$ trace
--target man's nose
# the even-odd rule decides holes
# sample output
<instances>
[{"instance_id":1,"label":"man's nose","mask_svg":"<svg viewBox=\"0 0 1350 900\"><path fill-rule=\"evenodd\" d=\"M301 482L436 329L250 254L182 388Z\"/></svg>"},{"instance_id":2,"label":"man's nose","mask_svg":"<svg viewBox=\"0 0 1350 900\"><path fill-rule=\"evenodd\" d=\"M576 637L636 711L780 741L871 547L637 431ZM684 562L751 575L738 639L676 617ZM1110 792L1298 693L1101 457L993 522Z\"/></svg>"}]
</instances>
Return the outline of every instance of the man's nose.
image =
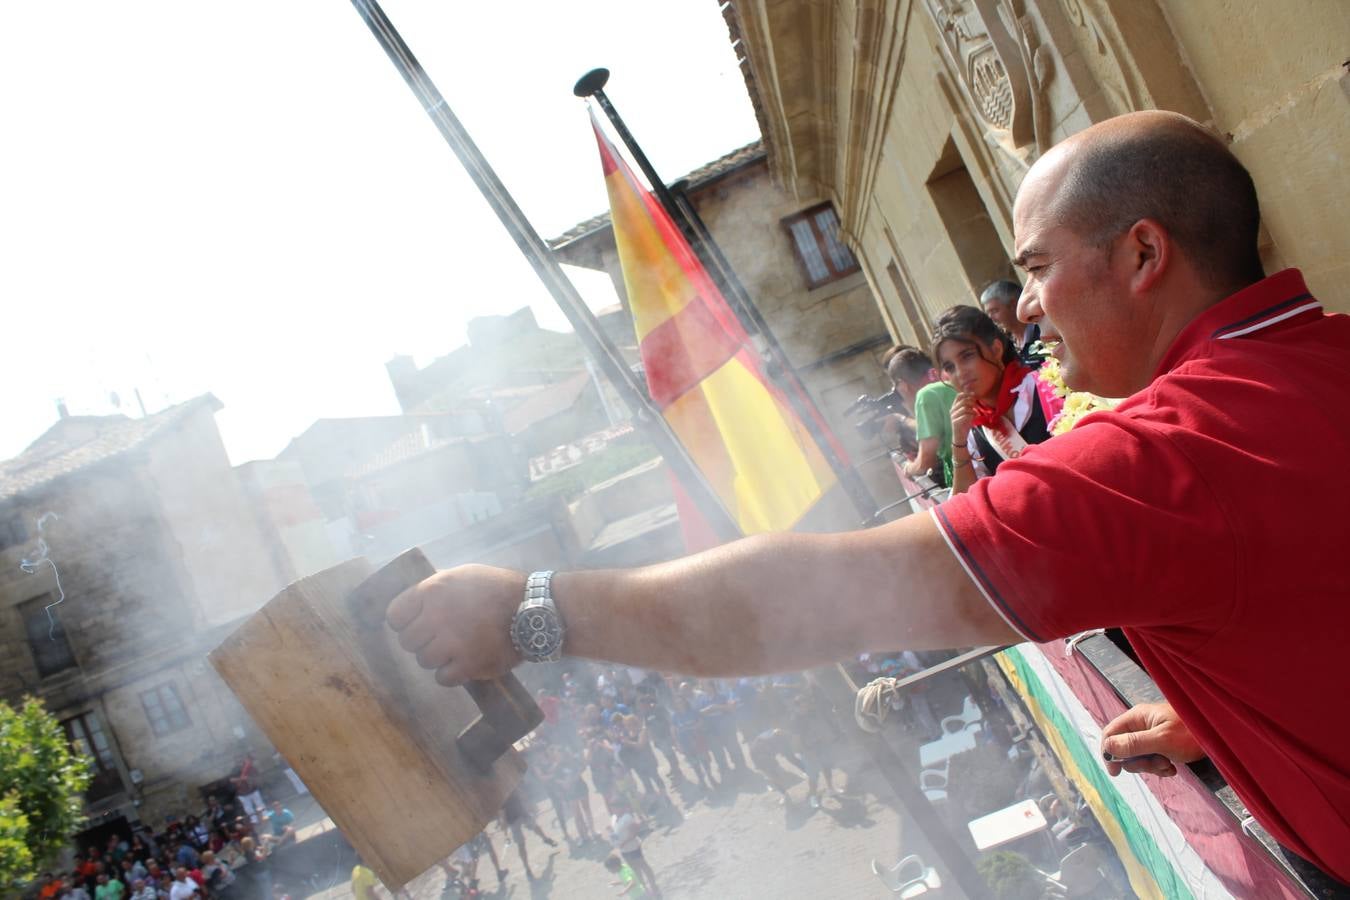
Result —
<instances>
[{"instance_id":1,"label":"man's nose","mask_svg":"<svg viewBox=\"0 0 1350 900\"><path fill-rule=\"evenodd\" d=\"M1037 291L1024 289L1019 298L1016 309L1016 315L1019 321L1030 324L1038 323L1044 315L1040 305Z\"/></svg>"}]
</instances>

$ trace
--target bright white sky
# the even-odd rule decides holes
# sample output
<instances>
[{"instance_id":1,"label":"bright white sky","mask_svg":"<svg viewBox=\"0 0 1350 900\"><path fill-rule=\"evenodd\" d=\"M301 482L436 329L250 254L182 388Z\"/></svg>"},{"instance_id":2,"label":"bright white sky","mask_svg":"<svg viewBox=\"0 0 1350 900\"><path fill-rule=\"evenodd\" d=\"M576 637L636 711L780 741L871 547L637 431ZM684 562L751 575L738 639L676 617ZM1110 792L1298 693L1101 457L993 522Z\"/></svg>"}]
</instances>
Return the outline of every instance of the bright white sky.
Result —
<instances>
[{"instance_id":1,"label":"bright white sky","mask_svg":"<svg viewBox=\"0 0 1350 900\"><path fill-rule=\"evenodd\" d=\"M151 411L209 390L226 405L217 418L233 463L272 456L317 418L398 413L383 365L395 353L411 353L420 366L462 344L467 319L532 305L542 325L562 329L563 319L348 0L83 2L8 4L0 37L0 101L0 296L10 325L0 360L0 459L15 455L56 420L55 398L64 397L73 414L112 414L109 392L119 392L130 415L137 385ZM600 64L613 72L607 91L659 171L670 180L759 136L718 5L710 0L527 0L510 4L387 0L383 7L542 235L549 237L608 207L584 104L570 94L576 77ZM614 301L602 275L580 285L597 306Z\"/></svg>"}]
</instances>

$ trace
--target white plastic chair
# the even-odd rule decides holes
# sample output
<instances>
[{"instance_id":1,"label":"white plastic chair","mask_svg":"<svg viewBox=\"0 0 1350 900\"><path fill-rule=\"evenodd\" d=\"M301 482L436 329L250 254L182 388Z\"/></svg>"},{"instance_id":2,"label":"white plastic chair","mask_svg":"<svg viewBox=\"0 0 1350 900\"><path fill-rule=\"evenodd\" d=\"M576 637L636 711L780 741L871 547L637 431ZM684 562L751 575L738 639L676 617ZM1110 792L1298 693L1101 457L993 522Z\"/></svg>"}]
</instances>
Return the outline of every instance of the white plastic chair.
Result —
<instances>
[{"instance_id":1,"label":"white plastic chair","mask_svg":"<svg viewBox=\"0 0 1350 900\"><path fill-rule=\"evenodd\" d=\"M925 769L920 771L920 787L924 790L929 790L946 789L948 785L948 773L946 770L932 769Z\"/></svg>"},{"instance_id":2,"label":"white plastic chair","mask_svg":"<svg viewBox=\"0 0 1350 900\"><path fill-rule=\"evenodd\" d=\"M983 713L971 697L967 696L964 700L961 713L943 718L940 723L945 735L951 735L958 734L964 731L978 732L982 730Z\"/></svg>"},{"instance_id":3,"label":"white plastic chair","mask_svg":"<svg viewBox=\"0 0 1350 900\"><path fill-rule=\"evenodd\" d=\"M948 797L948 770L944 769L925 769L920 772L919 786L930 803L935 804L945 803Z\"/></svg>"},{"instance_id":4,"label":"white plastic chair","mask_svg":"<svg viewBox=\"0 0 1350 900\"><path fill-rule=\"evenodd\" d=\"M926 865L918 855L908 855L888 869L883 869L875 859L871 862L872 870L891 892L899 896L900 900L910 900L940 889L942 885L941 879L935 868Z\"/></svg>"}]
</instances>

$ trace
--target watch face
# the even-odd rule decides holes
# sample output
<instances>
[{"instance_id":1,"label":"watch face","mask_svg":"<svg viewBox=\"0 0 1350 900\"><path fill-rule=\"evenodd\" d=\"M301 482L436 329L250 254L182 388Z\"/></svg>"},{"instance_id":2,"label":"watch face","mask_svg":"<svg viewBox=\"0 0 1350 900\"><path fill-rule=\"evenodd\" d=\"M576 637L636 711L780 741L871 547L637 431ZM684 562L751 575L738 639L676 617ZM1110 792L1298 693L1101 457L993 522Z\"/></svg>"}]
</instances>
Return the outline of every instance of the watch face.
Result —
<instances>
[{"instance_id":1,"label":"watch face","mask_svg":"<svg viewBox=\"0 0 1350 900\"><path fill-rule=\"evenodd\" d=\"M553 610L543 607L519 611L513 625L513 636L518 649L527 659L536 660L555 655L560 648L562 640L562 630L560 620Z\"/></svg>"}]
</instances>

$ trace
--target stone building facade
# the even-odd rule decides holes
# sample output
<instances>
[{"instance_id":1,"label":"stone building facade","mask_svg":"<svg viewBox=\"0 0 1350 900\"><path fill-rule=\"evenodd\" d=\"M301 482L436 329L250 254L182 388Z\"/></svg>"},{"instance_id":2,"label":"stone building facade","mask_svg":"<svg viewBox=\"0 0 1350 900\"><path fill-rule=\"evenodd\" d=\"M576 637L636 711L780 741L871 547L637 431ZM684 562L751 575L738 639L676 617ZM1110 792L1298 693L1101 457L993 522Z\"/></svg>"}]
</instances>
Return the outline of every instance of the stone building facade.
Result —
<instances>
[{"instance_id":1,"label":"stone building facade","mask_svg":"<svg viewBox=\"0 0 1350 900\"><path fill-rule=\"evenodd\" d=\"M922 337L936 314L954 303L970 303L985 282L1013 277L1012 204L1026 171L1050 146L1096 122L1127 112L1155 108L1181 112L1213 128L1251 173L1262 205L1260 248L1267 273L1296 266L1328 309L1350 313L1350 232L1339 219L1350 198L1345 151L1350 142L1350 10L1343 0L1311 0L1296 4L1243 0L731 0L722 6L763 133L773 176L790 195L830 198L839 212L842 233L861 264L891 334L902 341ZM1241 826L1282 856L1226 788L1219 792ZM1192 837L1186 798L1177 794L1166 825ZM1243 860L1223 870L1240 886L1250 871ZM1127 664L1135 683L1154 688L1143 671Z\"/></svg>"},{"instance_id":2,"label":"stone building facade","mask_svg":"<svg viewBox=\"0 0 1350 900\"><path fill-rule=\"evenodd\" d=\"M772 173L791 197L831 199L891 333L902 340L923 336L934 314L951 304L968 302L986 281L1011 275L1011 204L1024 173L1047 147L1092 123L1133 109L1160 108L1180 111L1214 127L1253 174L1264 211L1263 253L1269 272L1292 265L1302 268L1313 291L1332 309L1350 311L1350 233L1337 220L1350 195L1344 148L1350 144L1350 17L1342 0L1313 0L1295 5L1243 0L851 0L838 2L732 0L724 9L763 131Z\"/></svg>"},{"instance_id":3,"label":"stone building facade","mask_svg":"<svg viewBox=\"0 0 1350 900\"><path fill-rule=\"evenodd\" d=\"M85 798L92 828L123 820L162 823L165 815L195 811L203 804L199 789L228 775L247 748L269 763L272 750L206 663L205 656L232 623L264 603L285 581L231 467L213 419L221 404L208 395L140 419L119 416L63 418L19 456L0 464L0 696L11 702L28 693L41 698L94 765L95 779Z\"/></svg>"}]
</instances>

